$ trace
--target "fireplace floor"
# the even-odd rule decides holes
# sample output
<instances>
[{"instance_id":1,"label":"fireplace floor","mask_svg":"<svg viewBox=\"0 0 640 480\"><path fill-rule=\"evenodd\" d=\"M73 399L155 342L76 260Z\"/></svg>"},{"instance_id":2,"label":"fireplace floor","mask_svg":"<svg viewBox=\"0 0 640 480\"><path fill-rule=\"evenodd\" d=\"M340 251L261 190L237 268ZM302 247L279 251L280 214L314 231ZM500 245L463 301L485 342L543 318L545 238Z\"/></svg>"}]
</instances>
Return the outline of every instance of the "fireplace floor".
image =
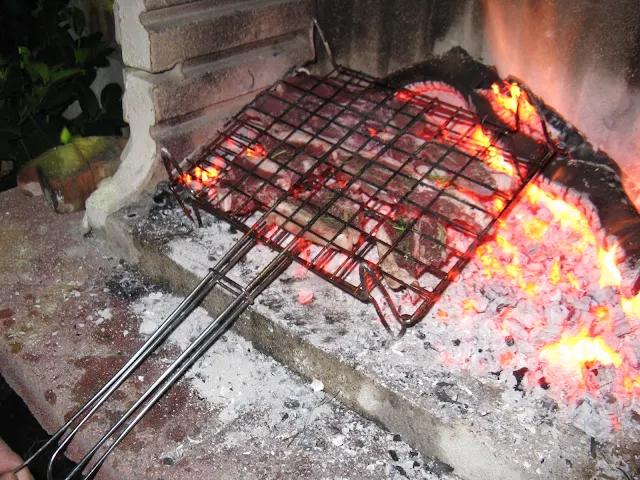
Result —
<instances>
[{"instance_id":1,"label":"fireplace floor","mask_svg":"<svg viewBox=\"0 0 640 480\"><path fill-rule=\"evenodd\" d=\"M186 478L304 478L457 479L456 475L446 473L446 466L427 461L395 432L391 433L345 408L317 381L306 381L255 349L251 343L231 331L152 412L111 457L97 478L179 479ZM0 372L47 431L51 432L138 348L150 328L180 300L148 282L111 253L103 240L95 237L82 238L81 214L56 215L41 198L26 197L15 190L0 195L3 207L0 230L0 280L3 292L0 310ZM167 358L192 336L195 328L211 320L201 308L175 334L171 343L132 379L102 420L112 419L126 403L140 393L141 385L166 366ZM72 445L69 455L75 460L97 436L93 428ZM176 266L166 274L175 279L181 270ZM160 250L149 250L145 255L161 255ZM148 264L141 256L140 265Z\"/></svg>"},{"instance_id":2,"label":"fireplace floor","mask_svg":"<svg viewBox=\"0 0 640 480\"><path fill-rule=\"evenodd\" d=\"M516 377L478 376L441 363L441 359L429 340L434 334L423 323L412 329L399 341L392 340L380 325L372 306L363 304L310 273L294 265L265 291L233 329L254 346L308 379L320 379L328 392L348 407L398 433L423 454L450 466L465 479L561 478L591 478L604 475L624 479L627 473L633 478L637 452L635 447L636 429L616 432L605 441L599 441L577 428L575 414L555 404L541 392L525 395L515 389ZM182 294L187 293L214 263L241 234L215 218L205 216L206 228L194 230L180 210L170 206L160 206L149 199L113 215L107 221L107 236L122 254L137 261L140 269L154 281ZM232 271L232 277L248 279L262 268L272 255L265 248ZM208 311L218 311L225 297L214 291L203 303ZM314 302L304 306L297 300L300 290L313 292Z\"/></svg>"}]
</instances>

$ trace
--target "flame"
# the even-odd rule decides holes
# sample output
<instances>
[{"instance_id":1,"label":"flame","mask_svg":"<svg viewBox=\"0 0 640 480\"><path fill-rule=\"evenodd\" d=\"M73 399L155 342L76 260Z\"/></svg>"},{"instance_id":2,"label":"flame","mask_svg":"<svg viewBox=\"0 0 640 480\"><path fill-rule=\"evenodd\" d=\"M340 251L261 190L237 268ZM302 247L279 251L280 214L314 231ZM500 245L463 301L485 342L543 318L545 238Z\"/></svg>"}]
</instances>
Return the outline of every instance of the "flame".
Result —
<instances>
[{"instance_id":1,"label":"flame","mask_svg":"<svg viewBox=\"0 0 640 480\"><path fill-rule=\"evenodd\" d=\"M491 88L495 96L496 101L500 107L510 112L519 116L521 122L529 123L538 118L537 110L532 106L527 97L516 83L510 83L506 89L501 89L497 83L494 83ZM504 94L502 90L506 90Z\"/></svg>"},{"instance_id":2,"label":"flame","mask_svg":"<svg viewBox=\"0 0 640 480\"><path fill-rule=\"evenodd\" d=\"M249 148L249 146L246 150L246 154L248 157L257 158L265 158L266 156L266 152L264 147L260 144L256 144L254 148Z\"/></svg>"},{"instance_id":3,"label":"flame","mask_svg":"<svg viewBox=\"0 0 640 480\"><path fill-rule=\"evenodd\" d=\"M182 175L182 180L184 184L191 187L191 188L200 190L205 186L211 186L220 173L218 169L214 167L208 167L204 169L200 166L196 166L193 171L193 174L188 174L186 173ZM209 196L212 196L211 192L216 190L210 190Z\"/></svg>"},{"instance_id":4,"label":"flame","mask_svg":"<svg viewBox=\"0 0 640 480\"><path fill-rule=\"evenodd\" d=\"M579 252L584 252L588 246L597 245L596 239L586 216L578 208L546 191L534 184L529 184L525 189L525 195L528 201L533 205L544 204L553 216L553 220L560 223L561 228L572 230L581 234L580 240L574 244L574 248Z\"/></svg>"},{"instance_id":5,"label":"flame","mask_svg":"<svg viewBox=\"0 0 640 480\"><path fill-rule=\"evenodd\" d=\"M624 298L621 299L621 306L624 313L630 318L634 320L640 320L640 292L635 297L630 299Z\"/></svg>"},{"instance_id":6,"label":"flame","mask_svg":"<svg viewBox=\"0 0 640 480\"><path fill-rule=\"evenodd\" d=\"M483 157L483 161L489 166L498 171L506 174L512 177L515 173L515 170L512 164L505 160L505 159L498 151L496 147L492 145L490 138L485 134L481 126L476 126L471 135L472 140L485 150ZM477 151L476 153L481 153L481 151Z\"/></svg>"},{"instance_id":7,"label":"flame","mask_svg":"<svg viewBox=\"0 0 640 480\"><path fill-rule=\"evenodd\" d=\"M598 248L598 258L600 265L601 273L599 283L600 287L604 288L608 286L620 286L621 282L621 275L618 269L616 261L615 262L617 246L614 244L610 250L606 250L602 248Z\"/></svg>"},{"instance_id":8,"label":"flame","mask_svg":"<svg viewBox=\"0 0 640 480\"><path fill-rule=\"evenodd\" d=\"M559 342L543 347L540 352L540 360L545 363L562 370L572 371L578 375L582 375L585 368L585 364L590 363L605 365L613 365L616 367L622 366L622 358L614 349L607 345L602 336L598 336L593 339L589 334L588 329L583 329L576 335L569 335L563 336Z\"/></svg>"}]
</instances>

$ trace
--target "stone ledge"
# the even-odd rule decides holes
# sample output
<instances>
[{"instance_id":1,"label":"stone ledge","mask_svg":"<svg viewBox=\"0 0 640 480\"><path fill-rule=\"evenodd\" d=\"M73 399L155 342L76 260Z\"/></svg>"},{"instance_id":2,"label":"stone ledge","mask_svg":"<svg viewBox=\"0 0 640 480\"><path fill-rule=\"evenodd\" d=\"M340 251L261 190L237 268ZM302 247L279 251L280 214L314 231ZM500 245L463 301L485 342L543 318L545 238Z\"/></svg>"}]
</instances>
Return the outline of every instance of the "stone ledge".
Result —
<instances>
[{"instance_id":1,"label":"stone ledge","mask_svg":"<svg viewBox=\"0 0 640 480\"><path fill-rule=\"evenodd\" d=\"M226 122L257 95L260 91L255 91L232 99L184 116L166 121L151 127L150 132L153 139L161 146L167 148L176 159L180 159L191 153L194 149L213 136L221 129Z\"/></svg>"},{"instance_id":2,"label":"stone ledge","mask_svg":"<svg viewBox=\"0 0 640 480\"><path fill-rule=\"evenodd\" d=\"M590 438L577 430L563 417L552 410L542 411L536 399L521 397L513 392L512 386L489 380L481 381L463 372L455 372L440 364L436 354L422 345L426 328L420 325L411 330L400 343L393 343L375 322L370 306L360 304L347 295L315 277L300 281L285 275L269 287L234 328L258 348L303 376L322 380L326 388L348 407L397 433L427 456L452 466L457 474L469 480L590 478L599 473ZM193 231L177 211L154 207L150 200L109 216L106 233L114 229L132 236L124 256L138 255L140 269L154 281L182 294L191 290L218 256L239 238L239 233L231 233L226 225L214 220L206 229ZM230 299L215 289L202 305L210 312L218 312ZM306 308L296 303L294 289L301 286L310 287L316 296L317 301ZM461 396L454 402L443 402L438 385L453 385ZM240 266L242 278L252 278L259 269L251 259ZM608 458L619 459L614 452L616 440L597 449ZM537 407L537 421L523 419L525 410ZM374 346L358 352L363 336Z\"/></svg>"},{"instance_id":3,"label":"stone ledge","mask_svg":"<svg viewBox=\"0 0 640 480\"><path fill-rule=\"evenodd\" d=\"M194 0L145 0L145 6L148 11L154 10L180 5L191 3Z\"/></svg>"},{"instance_id":4,"label":"stone ledge","mask_svg":"<svg viewBox=\"0 0 640 480\"><path fill-rule=\"evenodd\" d=\"M150 45L151 72L159 72L169 70L179 63L192 58L235 47L302 30L308 26L312 11L312 3L307 0L300 1L290 0L271 0L267 1L234 2L221 4L209 1L202 1L145 12L139 18L148 32Z\"/></svg>"},{"instance_id":5,"label":"stone ledge","mask_svg":"<svg viewBox=\"0 0 640 480\"><path fill-rule=\"evenodd\" d=\"M183 78L175 80L171 78L167 79L161 75L153 92L156 116L158 122L187 114L243 94L268 87L274 83L291 68L308 59L310 55L307 39L299 34L293 37L289 36L277 42L246 49L236 54L190 64L182 68Z\"/></svg>"}]
</instances>

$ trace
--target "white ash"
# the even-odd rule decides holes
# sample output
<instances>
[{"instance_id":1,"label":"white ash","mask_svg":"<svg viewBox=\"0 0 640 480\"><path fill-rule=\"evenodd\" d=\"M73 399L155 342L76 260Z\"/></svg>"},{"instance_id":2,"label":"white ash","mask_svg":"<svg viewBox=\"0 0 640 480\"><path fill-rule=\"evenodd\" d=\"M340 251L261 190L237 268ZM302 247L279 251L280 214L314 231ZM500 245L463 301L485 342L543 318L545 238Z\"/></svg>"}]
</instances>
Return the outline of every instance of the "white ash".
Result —
<instances>
[{"instance_id":1,"label":"white ash","mask_svg":"<svg viewBox=\"0 0 640 480\"><path fill-rule=\"evenodd\" d=\"M541 272L550 268L550 260L521 262L524 277L539 283L551 316L546 326L529 329L514 318L507 322L516 347L510 347L495 322L506 310L518 307L530 312L532 307L519 303L528 301L527 295L507 279L483 281L483 266L476 258L467 268L459 280L450 286L428 317L398 342L393 342L381 328L374 307L362 303L295 264L258 298L254 308L268 318L282 325L363 372L369 372L393 389L409 394L432 391L422 379L440 378L473 391L499 388L504 389L499 406L480 395L475 402L446 403L434 411L444 421L465 420L467 414L478 413L491 420L502 409L528 409L537 420L553 418L553 429L563 430L574 422L570 419L577 404L567 402L567 393L558 384L544 391L531 375L525 376L520 385L528 394L513 390L516 384L512 371L525 366L540 376L540 363L536 357L537 348L557 339L559 324L570 329L580 327L575 314L567 326L566 309L587 314L593 305L618 300L617 293L613 288L590 288L598 283L599 273L592 268L597 263L595 252L587 251L583 258L568 250L562 263L572 269L581 286L580 295L566 298L571 286L565 281L553 286L546 280L539 282ZM169 255L177 263L202 277L240 236L241 232L231 233L225 223L208 218L209 226L195 231L188 237L171 240ZM231 278L244 281L258 273L276 255L264 246L257 246L254 252L230 273ZM555 234L551 247L532 242L523 249L531 258L556 251L558 246L570 246L580 240L571 231L563 229ZM513 417L502 417L497 421L489 421L483 426L493 438L502 438L507 445L513 441L503 430L513 430ZM619 418L620 429L615 436L633 436L638 424L628 418L633 408L637 408L634 398ZM545 440L542 432L549 434L549 427L538 430L539 444L546 445L546 457L562 454L557 446ZM519 222L534 215L520 202L506 222ZM297 292L302 288L313 290L316 301L304 307L297 302ZM627 335L619 351L633 351L635 335ZM524 442L516 447L523 456L540 454ZM514 354L509 368L501 368L500 355L510 352ZM536 213L537 218L551 221L554 214L541 207ZM477 301L471 312L466 310L461 303L471 297ZM527 431L531 424L521 416L514 419ZM561 404L557 411L540 405L553 405L549 395ZM606 408L597 412L607 416ZM599 425L601 419L594 419L594 425ZM425 402L420 394L416 401ZM448 315L444 320L439 311Z\"/></svg>"},{"instance_id":2,"label":"white ash","mask_svg":"<svg viewBox=\"0 0 640 480\"><path fill-rule=\"evenodd\" d=\"M187 377L200 398L208 403L212 412L210 424L197 439L187 438L173 450L165 453L167 461L176 462L191 455L197 456L197 449L216 444L224 450L235 449L249 455L270 449L285 457L304 451L312 450L317 457L314 463L318 463L328 475L313 478L336 478L334 474L348 464L351 471L344 471L345 478L429 479L457 479L453 474L436 475L432 466L398 436L387 433L374 424L347 410L323 392L324 385L318 378L308 384L273 360L255 351L250 343L229 331L189 370ZM148 335L178 306L180 299L168 294L157 292L138 299L132 306L132 310L140 319L140 334ZM170 342L184 349L212 319L204 309L199 308L170 336Z\"/></svg>"}]
</instances>

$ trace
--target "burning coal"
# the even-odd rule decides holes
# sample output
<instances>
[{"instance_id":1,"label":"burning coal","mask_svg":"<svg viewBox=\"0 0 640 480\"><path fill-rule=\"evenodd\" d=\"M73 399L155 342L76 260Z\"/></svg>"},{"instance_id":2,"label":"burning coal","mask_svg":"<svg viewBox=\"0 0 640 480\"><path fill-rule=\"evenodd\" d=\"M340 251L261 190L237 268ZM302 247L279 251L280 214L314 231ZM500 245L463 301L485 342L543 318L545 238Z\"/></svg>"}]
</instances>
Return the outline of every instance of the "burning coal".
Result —
<instances>
[{"instance_id":1,"label":"burning coal","mask_svg":"<svg viewBox=\"0 0 640 480\"><path fill-rule=\"evenodd\" d=\"M357 288L365 283L386 322L411 316L423 301L419 288L429 291L427 267L440 268L455 263L455 252L466 252L474 240L453 222L438 223L415 207L429 204L438 190L446 190L482 207L465 214L465 203L449 199L440 212L469 226L477 222L479 231L505 209L505 199L523 183L523 167L506 148L484 128L462 94L439 82L423 82L394 93L394 102L422 104L427 94L449 104L447 109L471 111L460 124L452 124L450 112L433 109L424 114L425 124L417 123L400 135L405 123L385 127L381 122L362 123L360 157L340 148L330 152L331 143L286 126L271 127L258 111L248 115L286 144L276 149L256 141L246 147L228 138L223 148L246 167L241 170L215 156L208 159L212 166L183 173L179 180L198 195L220 200L217 208L246 218L260 207L267 211L283 193L293 194L271 214L265 240L272 240L282 228L295 236L306 223L313 224L299 258L314 269ZM506 218L497 222L490 240L482 244L461 277L444 292L440 303L426 319L457 340L437 345L443 363L483 373L518 372L518 387L529 390L545 389L556 401L574 406L587 399L601 400L610 416L608 425L613 429L623 409L631 404L640 388L640 340L635 332L640 322L640 294L631 299L622 295L617 245L600 245L596 233L600 228L587 199L568 194L554 184L543 180L528 184ZM480 92L504 124L542 144L550 137L528 94L515 83L501 83ZM365 260L380 267L386 284L393 292L380 288L375 277L361 279L346 255L369 241L378 247L367 249ZM290 145L299 146L324 161L311 172L312 158L292 156ZM351 128L362 122L357 114L330 104ZM340 126L325 129L322 137L339 145L345 135ZM406 177L395 177L386 190L373 187L401 168ZM334 205L319 219L321 230L310 219L326 202ZM409 162L392 154L402 153L402 148L423 153ZM410 207L403 195L414 190L426 195ZM314 300L312 291L299 291L299 302L306 305ZM305 198L313 210L296 210ZM283 173L283 163L300 161L293 167ZM493 181L490 189L480 183L485 176ZM437 240L427 244L416 232ZM215 181L224 171L224 177L219 186ZM464 170L464 178L451 173ZM399 250L389 253L394 242Z\"/></svg>"},{"instance_id":2,"label":"burning coal","mask_svg":"<svg viewBox=\"0 0 640 480\"><path fill-rule=\"evenodd\" d=\"M442 305L428 317L434 324L469 343L483 347L483 353L440 345L443 362L484 373L501 371L522 373L520 387L529 390L543 388L558 402L575 406L586 399L601 400L607 411L610 429L616 429L625 407L631 406L640 390L640 339L637 334L640 323L640 294L628 299L621 294L621 275L617 265L618 247L614 244L608 249L599 244L596 233L601 228L590 213L589 200L568 194L548 181L527 185L521 199L505 219L500 221L492 239L480 247L471 265L464 271L454 292L445 293ZM504 84L483 92L502 121L515 127L516 121L527 135L539 141L544 138L540 118L517 85ZM483 342L475 336L483 331Z\"/></svg>"}]
</instances>

